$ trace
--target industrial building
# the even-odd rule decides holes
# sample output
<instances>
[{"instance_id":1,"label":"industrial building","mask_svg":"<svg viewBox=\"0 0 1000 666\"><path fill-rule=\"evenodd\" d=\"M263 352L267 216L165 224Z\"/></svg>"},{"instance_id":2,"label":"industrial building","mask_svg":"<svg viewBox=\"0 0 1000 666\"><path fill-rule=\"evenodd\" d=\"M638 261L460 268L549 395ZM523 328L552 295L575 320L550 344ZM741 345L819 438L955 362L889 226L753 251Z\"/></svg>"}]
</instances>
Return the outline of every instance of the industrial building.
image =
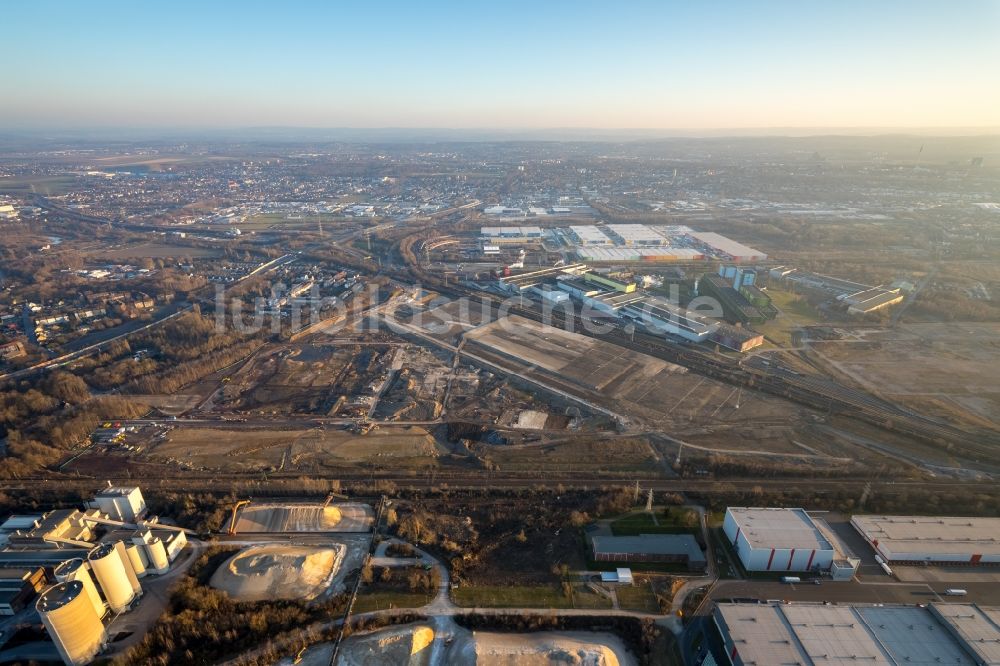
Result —
<instances>
[{"instance_id":1,"label":"industrial building","mask_svg":"<svg viewBox=\"0 0 1000 666\"><path fill-rule=\"evenodd\" d=\"M0 616L11 616L24 608L49 583L43 567L18 567L16 568L0 568Z\"/></svg>"},{"instance_id":2,"label":"industrial building","mask_svg":"<svg viewBox=\"0 0 1000 666\"><path fill-rule=\"evenodd\" d=\"M844 558L830 536L801 508L768 508L728 507L724 521L723 530L747 571L832 572L842 578L852 577L858 561Z\"/></svg>"},{"instance_id":3,"label":"industrial building","mask_svg":"<svg viewBox=\"0 0 1000 666\"><path fill-rule=\"evenodd\" d=\"M953 564L1000 564L1000 518L989 518L863 515L852 517L851 524L885 560L891 563Z\"/></svg>"},{"instance_id":4,"label":"industrial building","mask_svg":"<svg viewBox=\"0 0 1000 666\"><path fill-rule=\"evenodd\" d=\"M641 323L647 328L660 333L674 335L693 342L703 342L709 339L715 329L719 324L715 321L699 317L690 313L666 300L655 297L648 297L639 302L627 305L621 311L622 317Z\"/></svg>"},{"instance_id":5,"label":"industrial building","mask_svg":"<svg viewBox=\"0 0 1000 666\"><path fill-rule=\"evenodd\" d=\"M734 261L762 261L767 259L767 255L755 249L739 243L717 233L707 232L690 231L687 235L728 258Z\"/></svg>"},{"instance_id":6,"label":"industrial building","mask_svg":"<svg viewBox=\"0 0 1000 666\"><path fill-rule=\"evenodd\" d=\"M839 299L842 303L847 305L848 314L859 315L872 313L902 302L906 296L898 289L888 289L880 287L875 287L858 292L846 295Z\"/></svg>"},{"instance_id":7,"label":"industrial building","mask_svg":"<svg viewBox=\"0 0 1000 666\"><path fill-rule=\"evenodd\" d=\"M764 344L764 336L756 331L744 328L731 326L722 322L718 322L708 340L728 349L740 352L745 352Z\"/></svg>"},{"instance_id":8,"label":"industrial building","mask_svg":"<svg viewBox=\"0 0 1000 666\"><path fill-rule=\"evenodd\" d=\"M493 246L505 244L535 244L540 242L543 236L543 232L541 228L536 226L503 226L499 227L481 227L480 233L483 241Z\"/></svg>"},{"instance_id":9,"label":"industrial building","mask_svg":"<svg viewBox=\"0 0 1000 666\"><path fill-rule=\"evenodd\" d=\"M611 238L595 225L575 225L568 228L569 236L578 244L583 246L600 245L605 245L609 246L614 244Z\"/></svg>"},{"instance_id":10,"label":"industrial building","mask_svg":"<svg viewBox=\"0 0 1000 666\"><path fill-rule=\"evenodd\" d=\"M105 514L112 519L125 522L132 522L143 517L146 512L146 505L140 489L136 487L109 487L97 493L94 499L94 504Z\"/></svg>"},{"instance_id":11,"label":"industrial building","mask_svg":"<svg viewBox=\"0 0 1000 666\"><path fill-rule=\"evenodd\" d=\"M628 246L656 246L668 244L668 240L662 235L653 229L641 224L614 224L607 227L612 237L621 244Z\"/></svg>"},{"instance_id":12,"label":"industrial building","mask_svg":"<svg viewBox=\"0 0 1000 666\"><path fill-rule=\"evenodd\" d=\"M755 273L738 271L732 276L706 274L698 280L697 287L698 294L716 299L722 307L723 313L728 321L741 324L762 323L777 316L777 310L771 306L769 297L761 297L759 290L747 291L752 286ZM762 307L757 307L747 296L760 299ZM733 287L734 281L740 288Z\"/></svg>"},{"instance_id":13,"label":"industrial building","mask_svg":"<svg viewBox=\"0 0 1000 666\"><path fill-rule=\"evenodd\" d=\"M654 535L622 536L596 536L592 537L593 559L599 562L652 562L685 564L689 570L705 570L707 563L703 553L694 537L689 534L658 534Z\"/></svg>"},{"instance_id":14,"label":"industrial building","mask_svg":"<svg viewBox=\"0 0 1000 666\"><path fill-rule=\"evenodd\" d=\"M617 274L613 274L603 275L592 272L583 273L583 279L588 282L592 282L617 291L625 293L631 293L636 291L637 287L636 283L630 274L621 275Z\"/></svg>"},{"instance_id":15,"label":"industrial building","mask_svg":"<svg viewBox=\"0 0 1000 666\"><path fill-rule=\"evenodd\" d=\"M101 619L96 613L80 581L61 582L44 592L36 604L36 608L43 623L65 664L75 666L89 663L108 642L108 637Z\"/></svg>"},{"instance_id":16,"label":"industrial building","mask_svg":"<svg viewBox=\"0 0 1000 666\"><path fill-rule=\"evenodd\" d=\"M505 275L498 278L498 286L506 291L516 294L529 290L543 283L552 281L565 276L574 276L586 271L588 267L584 264L572 264L567 266L549 268L531 271L514 275Z\"/></svg>"},{"instance_id":17,"label":"industrial building","mask_svg":"<svg viewBox=\"0 0 1000 666\"><path fill-rule=\"evenodd\" d=\"M1000 608L961 604L931 604L927 606L845 605L829 605L814 603L787 603L753 604L719 603L713 611L714 625L718 632L723 662L737 666L751 665L861 663L890 666L909 664L998 664L1000 660Z\"/></svg>"},{"instance_id":18,"label":"industrial building","mask_svg":"<svg viewBox=\"0 0 1000 666\"><path fill-rule=\"evenodd\" d=\"M694 248L674 247L645 247L624 248L595 246L576 248L576 255L582 260L598 262L642 262L698 261L705 258L702 252Z\"/></svg>"}]
</instances>

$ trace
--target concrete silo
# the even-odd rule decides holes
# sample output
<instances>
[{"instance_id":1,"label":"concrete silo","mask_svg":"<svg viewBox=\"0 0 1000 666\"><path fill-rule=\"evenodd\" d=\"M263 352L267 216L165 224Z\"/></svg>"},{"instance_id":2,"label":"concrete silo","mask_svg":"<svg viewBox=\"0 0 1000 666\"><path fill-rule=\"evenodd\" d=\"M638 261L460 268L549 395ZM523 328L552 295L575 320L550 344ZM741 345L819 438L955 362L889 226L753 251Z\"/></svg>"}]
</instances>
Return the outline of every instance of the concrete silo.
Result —
<instances>
[{"instance_id":1,"label":"concrete silo","mask_svg":"<svg viewBox=\"0 0 1000 666\"><path fill-rule=\"evenodd\" d=\"M135 577L124 553L119 551L113 543L104 543L92 549L88 555L88 562L111 610L116 613L125 612L138 595L132 581Z\"/></svg>"},{"instance_id":2,"label":"concrete silo","mask_svg":"<svg viewBox=\"0 0 1000 666\"><path fill-rule=\"evenodd\" d=\"M136 596L142 596L142 589L135 571L132 565L126 549L126 545L123 541L118 541L113 544L116 551L117 551L122 562L129 582Z\"/></svg>"},{"instance_id":3,"label":"concrete silo","mask_svg":"<svg viewBox=\"0 0 1000 666\"><path fill-rule=\"evenodd\" d=\"M150 562L150 569L159 574L164 574L169 570L170 564L164 543L159 537L152 536L146 544L146 549Z\"/></svg>"},{"instance_id":4,"label":"concrete silo","mask_svg":"<svg viewBox=\"0 0 1000 666\"><path fill-rule=\"evenodd\" d=\"M137 578L143 578L146 574L146 555L144 547L133 542L125 545L125 551L131 566Z\"/></svg>"},{"instance_id":5,"label":"concrete silo","mask_svg":"<svg viewBox=\"0 0 1000 666\"><path fill-rule=\"evenodd\" d=\"M104 602L100 595L86 562L80 558L76 558L65 561L54 569L54 574L57 582L64 582L79 581L83 586L84 592L91 603L98 617L103 617L106 611Z\"/></svg>"},{"instance_id":6,"label":"concrete silo","mask_svg":"<svg viewBox=\"0 0 1000 666\"><path fill-rule=\"evenodd\" d=\"M107 633L80 580L59 583L45 591L36 602L36 608L63 661L70 666L82 665L90 662L107 642Z\"/></svg>"}]
</instances>

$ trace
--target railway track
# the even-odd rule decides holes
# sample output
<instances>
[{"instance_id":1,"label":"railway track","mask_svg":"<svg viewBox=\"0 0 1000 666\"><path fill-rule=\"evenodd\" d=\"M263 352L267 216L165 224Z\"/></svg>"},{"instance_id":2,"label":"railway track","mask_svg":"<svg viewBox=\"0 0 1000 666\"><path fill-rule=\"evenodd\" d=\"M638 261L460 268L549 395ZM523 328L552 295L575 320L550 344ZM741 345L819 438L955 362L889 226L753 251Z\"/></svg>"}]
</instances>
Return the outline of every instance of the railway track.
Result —
<instances>
[{"instance_id":1,"label":"railway track","mask_svg":"<svg viewBox=\"0 0 1000 666\"><path fill-rule=\"evenodd\" d=\"M497 309L504 302L508 313L559 327L570 323L574 331L683 366L695 372L732 385L765 392L831 414L841 414L853 417L887 431L904 435L938 446L949 446L954 454L958 454L954 447L959 447L967 461L987 471L997 472L997 467L979 464L979 459L994 456L1000 445L1000 435L993 432L970 432L886 402L863 391L842 385L827 379L805 376L779 366L767 369L748 367L708 352L676 344L637 330L632 336L617 326L605 334L588 330L581 316L575 314L569 322L565 314L552 312L547 322L538 308L524 306L525 300L513 305L492 294L452 284L446 284L420 270L418 277L438 292L449 296L487 301Z\"/></svg>"},{"instance_id":2,"label":"railway track","mask_svg":"<svg viewBox=\"0 0 1000 666\"><path fill-rule=\"evenodd\" d=\"M576 475L549 472L507 474L439 471L430 477L426 475L414 476L388 472L340 474L335 479L345 485L366 486L388 482L400 489L425 490L439 488L462 490L518 490L567 488L590 491L604 487L633 487L637 479L642 488L666 492L718 493L751 492L758 488L800 489L821 494L847 490L859 492L870 484L873 492L884 494L897 494L917 491L946 492L959 491L991 494L997 492L996 483L952 479L879 481L860 477L832 478L809 478L781 477L725 479L680 479L595 476L591 473ZM109 481L117 485L140 485L151 490L228 493L236 486L241 491L283 497L296 488L301 495L300 475L271 475L266 481L238 474L184 475L158 475L155 479L132 476L71 477L59 478L36 477L0 482L0 492L10 493L30 491L89 492Z\"/></svg>"}]
</instances>

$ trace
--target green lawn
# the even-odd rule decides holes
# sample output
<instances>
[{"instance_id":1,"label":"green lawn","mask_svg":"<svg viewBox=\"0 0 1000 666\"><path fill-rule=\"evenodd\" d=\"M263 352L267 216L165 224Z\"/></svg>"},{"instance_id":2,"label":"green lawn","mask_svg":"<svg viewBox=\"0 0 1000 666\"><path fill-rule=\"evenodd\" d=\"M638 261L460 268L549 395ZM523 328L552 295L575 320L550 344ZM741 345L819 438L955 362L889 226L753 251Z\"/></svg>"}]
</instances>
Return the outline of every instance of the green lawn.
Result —
<instances>
[{"instance_id":1,"label":"green lawn","mask_svg":"<svg viewBox=\"0 0 1000 666\"><path fill-rule=\"evenodd\" d=\"M539 608L573 608L572 601L566 597L557 585L550 586L465 586L452 590L452 599L457 605L467 607L493 607L506 608L516 607Z\"/></svg>"},{"instance_id":2,"label":"green lawn","mask_svg":"<svg viewBox=\"0 0 1000 666\"><path fill-rule=\"evenodd\" d=\"M619 603L619 607L624 610L631 610L635 611L655 613L659 611L659 606L649 583L638 583L632 586L620 586L616 587L616 593Z\"/></svg>"},{"instance_id":3,"label":"green lawn","mask_svg":"<svg viewBox=\"0 0 1000 666\"><path fill-rule=\"evenodd\" d=\"M594 592L582 584L575 584L573 594L573 607L584 609L608 609L612 607L612 603L609 598Z\"/></svg>"},{"instance_id":4,"label":"green lawn","mask_svg":"<svg viewBox=\"0 0 1000 666\"><path fill-rule=\"evenodd\" d=\"M417 593L386 591L366 593L362 591L357 596L353 610L354 613L361 613L392 608L417 608L433 601L433 595Z\"/></svg>"},{"instance_id":5,"label":"green lawn","mask_svg":"<svg viewBox=\"0 0 1000 666\"><path fill-rule=\"evenodd\" d=\"M616 536L632 536L642 534L691 534L696 535L701 531L698 526L689 528L679 524L677 520L681 511L673 512L668 510L667 512L657 512L657 521L655 522L650 514L643 512L630 514L615 520L610 523L611 532Z\"/></svg>"},{"instance_id":6,"label":"green lawn","mask_svg":"<svg viewBox=\"0 0 1000 666\"><path fill-rule=\"evenodd\" d=\"M754 325L753 328L764 335L776 344L783 346L791 346L791 331L800 327L814 324L820 321L818 313L804 298L797 294L779 289L768 289L766 293L771 297L773 305L781 312L776 319L766 322Z\"/></svg>"}]
</instances>

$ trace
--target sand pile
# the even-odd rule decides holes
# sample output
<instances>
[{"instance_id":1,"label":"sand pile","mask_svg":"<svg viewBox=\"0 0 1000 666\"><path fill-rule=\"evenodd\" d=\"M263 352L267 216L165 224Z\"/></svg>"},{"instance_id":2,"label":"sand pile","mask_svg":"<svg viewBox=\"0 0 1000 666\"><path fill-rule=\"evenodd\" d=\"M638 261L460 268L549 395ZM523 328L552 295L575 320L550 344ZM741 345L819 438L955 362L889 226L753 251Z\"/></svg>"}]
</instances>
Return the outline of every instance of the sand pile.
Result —
<instances>
[{"instance_id":1,"label":"sand pile","mask_svg":"<svg viewBox=\"0 0 1000 666\"><path fill-rule=\"evenodd\" d=\"M591 632L541 632L530 634L512 634L481 632L474 632L472 639L457 642L449 656L449 663L497 666L553 666L560 665L597 666L631 666L635 662L620 640L612 634Z\"/></svg>"},{"instance_id":2,"label":"sand pile","mask_svg":"<svg viewBox=\"0 0 1000 666\"><path fill-rule=\"evenodd\" d=\"M381 666L385 664L416 666L425 666L429 663L431 648L435 635L432 628L424 624L411 624L377 631L367 634L352 636L344 642L339 663L351 666Z\"/></svg>"},{"instance_id":3,"label":"sand pile","mask_svg":"<svg viewBox=\"0 0 1000 666\"><path fill-rule=\"evenodd\" d=\"M216 570L210 581L211 587L224 591L235 599L243 601L274 599L312 599L328 588L341 564L345 549L343 545L324 548L276 544L249 547L237 553Z\"/></svg>"},{"instance_id":4,"label":"sand pile","mask_svg":"<svg viewBox=\"0 0 1000 666\"><path fill-rule=\"evenodd\" d=\"M343 516L341 511L337 506L299 505L251 505L240 510L237 533L273 532L313 532L332 531L341 523Z\"/></svg>"}]
</instances>

